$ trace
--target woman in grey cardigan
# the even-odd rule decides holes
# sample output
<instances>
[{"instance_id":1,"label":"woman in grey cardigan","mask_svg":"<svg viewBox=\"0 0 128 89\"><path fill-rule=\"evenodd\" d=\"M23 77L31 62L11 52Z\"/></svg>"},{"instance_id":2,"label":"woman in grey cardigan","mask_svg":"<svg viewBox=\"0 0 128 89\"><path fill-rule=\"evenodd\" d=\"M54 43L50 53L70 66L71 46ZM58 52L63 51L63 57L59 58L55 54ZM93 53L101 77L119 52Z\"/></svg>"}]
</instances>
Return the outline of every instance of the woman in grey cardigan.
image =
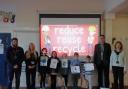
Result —
<instances>
[{"instance_id":1,"label":"woman in grey cardigan","mask_svg":"<svg viewBox=\"0 0 128 89\"><path fill-rule=\"evenodd\" d=\"M118 40L115 44L115 47L114 52L113 50L110 58L110 70L112 70L114 79L114 89L124 89L124 71L126 71L126 63L125 65L126 61L124 55L123 48L123 44L119 41Z\"/></svg>"}]
</instances>

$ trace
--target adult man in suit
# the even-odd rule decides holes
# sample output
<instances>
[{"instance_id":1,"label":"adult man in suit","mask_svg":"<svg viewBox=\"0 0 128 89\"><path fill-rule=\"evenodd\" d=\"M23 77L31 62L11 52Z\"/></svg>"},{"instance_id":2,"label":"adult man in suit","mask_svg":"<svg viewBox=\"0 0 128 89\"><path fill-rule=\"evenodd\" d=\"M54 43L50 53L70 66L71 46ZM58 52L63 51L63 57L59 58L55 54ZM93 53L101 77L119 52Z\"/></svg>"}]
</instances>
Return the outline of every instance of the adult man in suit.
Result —
<instances>
[{"instance_id":1,"label":"adult man in suit","mask_svg":"<svg viewBox=\"0 0 128 89\"><path fill-rule=\"evenodd\" d=\"M98 85L99 89L101 87L109 88L109 68L110 58L111 52L111 48L110 44L106 43L105 40L105 36L104 35L100 35L100 43L95 45L94 56L94 62L96 66L98 74Z\"/></svg>"}]
</instances>

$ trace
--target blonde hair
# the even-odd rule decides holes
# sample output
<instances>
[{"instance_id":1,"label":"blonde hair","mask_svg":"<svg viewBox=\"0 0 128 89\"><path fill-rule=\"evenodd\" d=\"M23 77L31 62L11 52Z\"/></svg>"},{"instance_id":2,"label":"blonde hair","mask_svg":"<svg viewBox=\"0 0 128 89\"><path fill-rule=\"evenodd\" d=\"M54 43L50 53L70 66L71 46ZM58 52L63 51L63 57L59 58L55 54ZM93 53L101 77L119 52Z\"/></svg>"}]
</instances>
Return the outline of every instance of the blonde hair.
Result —
<instances>
[{"instance_id":1,"label":"blonde hair","mask_svg":"<svg viewBox=\"0 0 128 89\"><path fill-rule=\"evenodd\" d=\"M31 42L30 44L29 42L29 47L27 51L26 52L26 58L30 58L31 57L30 53L31 55L33 53L36 59L38 56L35 49L35 44Z\"/></svg>"},{"instance_id":2,"label":"blonde hair","mask_svg":"<svg viewBox=\"0 0 128 89\"><path fill-rule=\"evenodd\" d=\"M35 50L35 44L31 42L30 44L29 42L29 48L28 49L30 52L34 52Z\"/></svg>"}]
</instances>

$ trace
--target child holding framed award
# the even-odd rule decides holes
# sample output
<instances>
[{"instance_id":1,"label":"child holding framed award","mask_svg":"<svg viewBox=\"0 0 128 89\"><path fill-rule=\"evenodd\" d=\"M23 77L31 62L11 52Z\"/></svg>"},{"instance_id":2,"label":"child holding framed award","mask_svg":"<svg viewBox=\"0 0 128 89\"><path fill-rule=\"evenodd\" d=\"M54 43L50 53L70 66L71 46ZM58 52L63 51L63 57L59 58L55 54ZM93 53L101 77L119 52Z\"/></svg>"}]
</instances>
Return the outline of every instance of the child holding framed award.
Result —
<instances>
[{"instance_id":1,"label":"child holding framed award","mask_svg":"<svg viewBox=\"0 0 128 89\"><path fill-rule=\"evenodd\" d=\"M47 64L49 57L47 55L47 49L45 48L44 47L41 51L41 55L39 59L39 63L38 66L39 64L38 70L40 74L41 77L40 82L40 89L44 89L45 88L45 84L46 76L48 68L48 64L47 66L48 62ZM43 87L42 85L43 82Z\"/></svg>"},{"instance_id":2,"label":"child holding framed award","mask_svg":"<svg viewBox=\"0 0 128 89\"><path fill-rule=\"evenodd\" d=\"M73 59L70 60L70 66L72 78L73 84L73 89L78 89L78 85L76 84L78 84L78 80L80 77L80 67L79 54L76 52L75 51Z\"/></svg>"},{"instance_id":3,"label":"child holding framed award","mask_svg":"<svg viewBox=\"0 0 128 89\"><path fill-rule=\"evenodd\" d=\"M62 76L64 79L64 89L67 89L68 80L69 68L70 70L69 66L69 62L68 58L67 53L63 53L62 55L61 62L61 68L60 72Z\"/></svg>"},{"instance_id":4,"label":"child holding framed award","mask_svg":"<svg viewBox=\"0 0 128 89\"><path fill-rule=\"evenodd\" d=\"M83 64L85 76L86 81L87 79L88 85L88 89L92 89L92 77L94 70L94 64L91 60L91 58L88 54L86 57L86 63Z\"/></svg>"},{"instance_id":5,"label":"child holding framed award","mask_svg":"<svg viewBox=\"0 0 128 89\"><path fill-rule=\"evenodd\" d=\"M56 51L52 51L51 57L49 58L48 63L49 72L51 79L51 89L56 89L56 82L57 84L56 79L61 65L61 63L58 57L57 56L57 52Z\"/></svg>"}]
</instances>

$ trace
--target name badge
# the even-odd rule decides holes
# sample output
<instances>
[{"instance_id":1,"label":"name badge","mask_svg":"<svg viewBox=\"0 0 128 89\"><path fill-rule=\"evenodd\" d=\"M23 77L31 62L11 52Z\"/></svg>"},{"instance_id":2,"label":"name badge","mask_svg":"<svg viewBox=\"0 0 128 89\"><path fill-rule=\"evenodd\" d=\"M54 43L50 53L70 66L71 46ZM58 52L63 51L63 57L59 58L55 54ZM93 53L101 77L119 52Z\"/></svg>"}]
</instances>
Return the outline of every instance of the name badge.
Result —
<instances>
[{"instance_id":1,"label":"name badge","mask_svg":"<svg viewBox=\"0 0 128 89\"><path fill-rule=\"evenodd\" d=\"M119 64L119 61L116 61L117 64Z\"/></svg>"},{"instance_id":2,"label":"name badge","mask_svg":"<svg viewBox=\"0 0 128 89\"><path fill-rule=\"evenodd\" d=\"M34 65L36 63L33 61L31 61L31 64Z\"/></svg>"}]
</instances>

